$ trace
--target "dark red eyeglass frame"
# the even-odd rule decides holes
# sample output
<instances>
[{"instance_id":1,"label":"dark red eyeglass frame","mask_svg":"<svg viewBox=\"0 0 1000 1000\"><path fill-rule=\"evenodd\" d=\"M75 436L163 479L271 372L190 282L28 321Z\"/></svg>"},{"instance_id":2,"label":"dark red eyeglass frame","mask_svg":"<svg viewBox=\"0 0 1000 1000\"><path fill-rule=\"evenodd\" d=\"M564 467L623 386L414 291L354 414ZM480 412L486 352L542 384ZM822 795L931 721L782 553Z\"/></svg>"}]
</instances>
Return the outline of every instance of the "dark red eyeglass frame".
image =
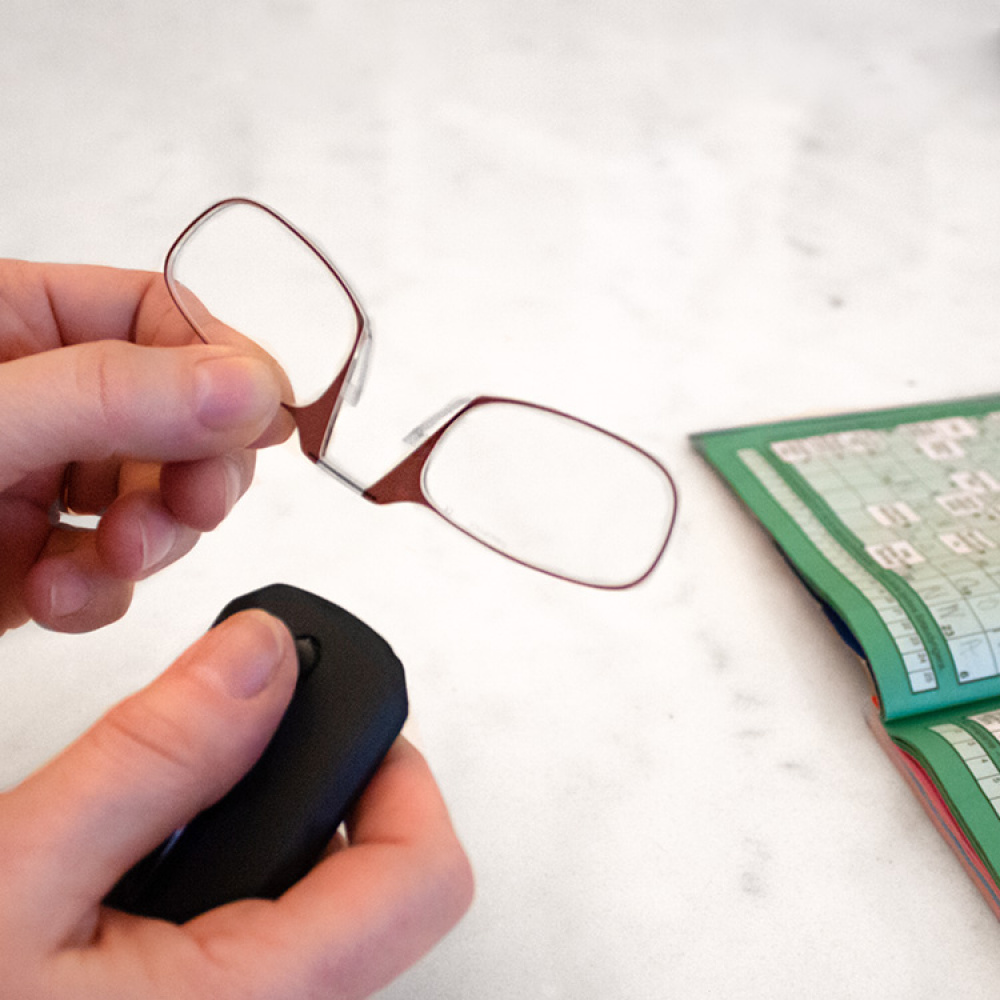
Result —
<instances>
[{"instance_id":1,"label":"dark red eyeglass frame","mask_svg":"<svg viewBox=\"0 0 1000 1000\"><path fill-rule=\"evenodd\" d=\"M348 386L355 377L371 335L367 316L347 282L320 247L293 224L269 206L249 198L233 197L216 202L197 216L179 235L168 251L163 270L168 290L175 304L199 338L206 340L195 317L185 304L172 273L174 259L193 232L211 216L231 206L244 205L264 212L304 244L315 256L346 295L357 321L354 343L346 360L333 380L316 400L304 405L283 404L295 422L302 452L311 460L367 500L379 505L408 502L426 507L462 533L509 560L552 577L601 590L624 590L638 585L654 571L664 553L676 523L678 500L677 487L669 471L655 456L624 438L585 420L544 405L501 396L481 395L458 404L426 438L388 472L368 487L364 487L324 458ZM515 556L468 530L445 514L428 496L424 488L424 472L434 449L444 435L461 417L477 407L497 403L520 406L552 414L602 434L646 458L663 473L671 499L671 510L660 547L643 573L627 582L611 584L597 583L560 573Z\"/></svg>"}]
</instances>

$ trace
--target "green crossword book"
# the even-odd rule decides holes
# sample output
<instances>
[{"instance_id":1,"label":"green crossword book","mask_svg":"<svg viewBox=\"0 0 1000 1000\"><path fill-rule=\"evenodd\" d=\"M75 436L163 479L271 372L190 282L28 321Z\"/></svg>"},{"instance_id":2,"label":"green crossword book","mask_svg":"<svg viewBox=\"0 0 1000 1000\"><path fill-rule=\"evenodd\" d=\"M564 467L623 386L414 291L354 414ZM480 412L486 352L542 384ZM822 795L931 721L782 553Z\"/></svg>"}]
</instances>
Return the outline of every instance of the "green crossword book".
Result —
<instances>
[{"instance_id":1,"label":"green crossword book","mask_svg":"<svg viewBox=\"0 0 1000 1000\"><path fill-rule=\"evenodd\" d=\"M696 434L694 445L769 531L790 563L866 660L876 688L878 713L872 727L996 913L1000 917L1000 485L1000 395Z\"/></svg>"}]
</instances>

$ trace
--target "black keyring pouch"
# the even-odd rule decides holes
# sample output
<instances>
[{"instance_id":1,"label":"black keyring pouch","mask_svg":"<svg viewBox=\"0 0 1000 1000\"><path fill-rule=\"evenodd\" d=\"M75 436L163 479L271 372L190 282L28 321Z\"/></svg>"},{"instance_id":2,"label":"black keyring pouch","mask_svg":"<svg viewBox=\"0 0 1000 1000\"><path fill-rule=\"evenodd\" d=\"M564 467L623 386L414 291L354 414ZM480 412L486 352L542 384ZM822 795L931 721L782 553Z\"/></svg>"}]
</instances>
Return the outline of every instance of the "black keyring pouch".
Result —
<instances>
[{"instance_id":1,"label":"black keyring pouch","mask_svg":"<svg viewBox=\"0 0 1000 1000\"><path fill-rule=\"evenodd\" d=\"M272 740L257 763L226 796L197 816L129 870L107 896L105 903L127 912L180 923L215 907L242 898L275 898L306 874L319 859L406 722L408 707L404 670L388 643L375 631L342 608L308 592L277 583L229 602L214 624L246 609L260 608L283 620L295 638L301 672L294 696Z\"/></svg>"}]
</instances>

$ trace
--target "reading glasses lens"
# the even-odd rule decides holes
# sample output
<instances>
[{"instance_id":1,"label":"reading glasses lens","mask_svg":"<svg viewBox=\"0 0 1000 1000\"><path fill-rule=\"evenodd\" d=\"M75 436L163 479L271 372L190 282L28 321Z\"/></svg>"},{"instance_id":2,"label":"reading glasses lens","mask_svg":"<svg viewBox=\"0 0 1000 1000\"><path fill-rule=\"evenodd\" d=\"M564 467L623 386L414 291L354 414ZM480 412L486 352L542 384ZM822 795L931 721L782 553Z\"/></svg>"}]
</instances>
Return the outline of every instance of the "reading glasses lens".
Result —
<instances>
[{"instance_id":1,"label":"reading glasses lens","mask_svg":"<svg viewBox=\"0 0 1000 1000\"><path fill-rule=\"evenodd\" d=\"M177 246L170 258L167 278L176 301L200 335L210 343L226 339L218 323L225 324L258 344L282 365L290 384L290 403L301 407L314 401L326 390L347 361L358 337L359 319L351 299L321 256L281 220L260 207L235 201L207 214Z\"/></svg>"},{"instance_id":2,"label":"reading glasses lens","mask_svg":"<svg viewBox=\"0 0 1000 1000\"><path fill-rule=\"evenodd\" d=\"M536 568L594 586L623 587L639 579L652 567L667 537L674 510L673 490L662 469L647 455L611 435L565 415L521 402L488 402L468 410L444 433L425 467L423 485L430 503L449 521L491 547Z\"/></svg>"}]
</instances>

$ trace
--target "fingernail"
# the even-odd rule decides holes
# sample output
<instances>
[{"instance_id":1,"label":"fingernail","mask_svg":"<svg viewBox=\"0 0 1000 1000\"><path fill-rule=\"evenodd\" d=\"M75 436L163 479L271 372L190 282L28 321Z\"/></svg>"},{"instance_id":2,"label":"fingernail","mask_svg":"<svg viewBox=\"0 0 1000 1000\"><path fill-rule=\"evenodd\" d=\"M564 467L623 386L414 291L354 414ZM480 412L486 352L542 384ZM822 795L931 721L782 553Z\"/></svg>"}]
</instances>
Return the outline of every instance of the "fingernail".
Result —
<instances>
[{"instance_id":1,"label":"fingernail","mask_svg":"<svg viewBox=\"0 0 1000 1000\"><path fill-rule=\"evenodd\" d=\"M62 618L79 612L89 601L92 593L89 582L79 573L71 569L67 569L57 575L50 585L49 598L51 615L56 618Z\"/></svg>"},{"instance_id":2,"label":"fingernail","mask_svg":"<svg viewBox=\"0 0 1000 1000\"><path fill-rule=\"evenodd\" d=\"M213 357L198 362L195 369L195 406L199 420L209 429L220 430L245 424L261 423L275 412L279 403L279 392L277 382L265 362L246 355L228 355L220 357Z\"/></svg>"},{"instance_id":3,"label":"fingernail","mask_svg":"<svg viewBox=\"0 0 1000 1000\"><path fill-rule=\"evenodd\" d=\"M265 612L252 610L234 617L222 625L228 632L225 652L212 662L224 686L232 697L242 700L252 699L264 691L275 676L286 647L287 631L281 623Z\"/></svg>"},{"instance_id":4,"label":"fingernail","mask_svg":"<svg viewBox=\"0 0 1000 1000\"><path fill-rule=\"evenodd\" d=\"M232 510L242 494L243 486L242 472L237 462L233 459L227 457L224 462L225 509L227 513Z\"/></svg>"},{"instance_id":5,"label":"fingernail","mask_svg":"<svg viewBox=\"0 0 1000 1000\"><path fill-rule=\"evenodd\" d=\"M141 570L145 571L155 567L169 555L177 540L178 530L176 522L167 514L150 514L147 519L140 520Z\"/></svg>"}]
</instances>

